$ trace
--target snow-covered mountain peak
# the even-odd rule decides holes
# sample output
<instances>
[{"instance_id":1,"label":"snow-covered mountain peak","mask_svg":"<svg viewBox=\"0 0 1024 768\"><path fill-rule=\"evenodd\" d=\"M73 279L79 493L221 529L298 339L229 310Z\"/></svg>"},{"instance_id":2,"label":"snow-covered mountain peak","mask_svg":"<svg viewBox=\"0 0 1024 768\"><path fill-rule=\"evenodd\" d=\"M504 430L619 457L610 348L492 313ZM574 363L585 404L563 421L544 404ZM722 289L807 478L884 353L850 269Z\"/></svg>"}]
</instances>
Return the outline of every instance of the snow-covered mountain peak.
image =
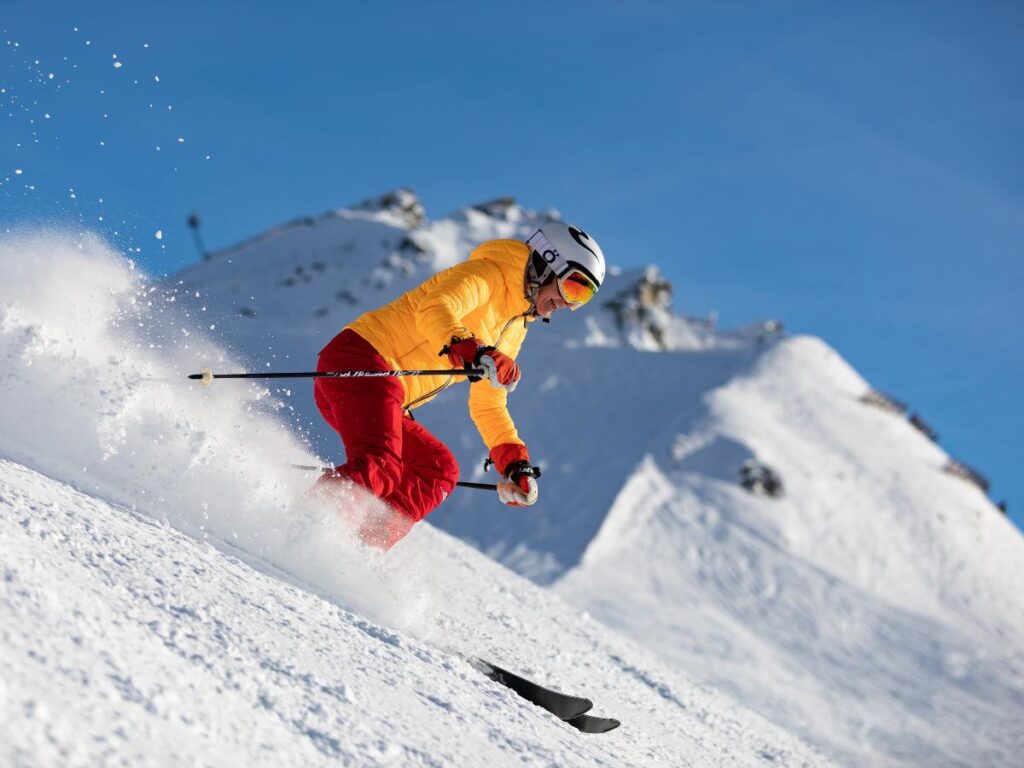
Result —
<instances>
[{"instance_id":1,"label":"snow-covered mountain peak","mask_svg":"<svg viewBox=\"0 0 1024 768\"><path fill-rule=\"evenodd\" d=\"M603 286L595 298L585 309L554 320L558 325L560 343L570 347L630 348L648 352L749 348L782 336L784 328L773 320L738 329L719 329L714 313L701 317L689 316L679 312L673 305L673 286L655 264L644 267L627 269L610 268Z\"/></svg>"},{"instance_id":2,"label":"snow-covered mountain peak","mask_svg":"<svg viewBox=\"0 0 1024 768\"><path fill-rule=\"evenodd\" d=\"M587 330L584 343L591 346L612 346L626 344L640 350L655 351L693 349L713 344L715 340L709 324L681 317L674 312L672 307L673 287L656 265L624 271L618 269L610 270L605 283L585 317Z\"/></svg>"},{"instance_id":3,"label":"snow-covered mountain peak","mask_svg":"<svg viewBox=\"0 0 1024 768\"><path fill-rule=\"evenodd\" d=\"M519 224L538 225L548 221L561 220L561 214L557 209L549 208L541 212L523 208L512 196L502 196L462 208L452 214L448 218L460 222L466 223L472 221L478 224L482 222L478 214L485 216L497 222L519 225Z\"/></svg>"},{"instance_id":4,"label":"snow-covered mountain peak","mask_svg":"<svg viewBox=\"0 0 1024 768\"><path fill-rule=\"evenodd\" d=\"M411 229L420 225L426 218L426 210L412 189L405 187L401 187L376 197L368 199L350 208L352 210L383 214L381 219L394 225Z\"/></svg>"},{"instance_id":5,"label":"snow-covered mountain peak","mask_svg":"<svg viewBox=\"0 0 1024 768\"><path fill-rule=\"evenodd\" d=\"M497 219L515 222L521 221L524 216L524 212L515 199L511 197L506 196L473 205L472 209L476 210L492 218Z\"/></svg>"},{"instance_id":6,"label":"snow-covered mountain peak","mask_svg":"<svg viewBox=\"0 0 1024 768\"><path fill-rule=\"evenodd\" d=\"M484 241L498 239L513 239L526 240L539 226L560 216L554 209L540 212L521 207L512 197L503 197L462 208L444 218L424 223L416 236L418 241L435 254L437 269L449 267L465 259L471 250Z\"/></svg>"}]
</instances>

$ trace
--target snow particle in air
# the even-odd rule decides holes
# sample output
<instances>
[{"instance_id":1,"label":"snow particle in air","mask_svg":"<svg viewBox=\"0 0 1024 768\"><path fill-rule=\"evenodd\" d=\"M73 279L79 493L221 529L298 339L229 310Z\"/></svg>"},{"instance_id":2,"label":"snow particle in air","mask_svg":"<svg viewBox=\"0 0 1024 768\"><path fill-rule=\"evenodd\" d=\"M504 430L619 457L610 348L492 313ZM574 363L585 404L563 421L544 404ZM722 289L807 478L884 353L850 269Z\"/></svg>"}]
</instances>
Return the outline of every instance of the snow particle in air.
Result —
<instances>
[{"instance_id":1,"label":"snow particle in air","mask_svg":"<svg viewBox=\"0 0 1024 768\"><path fill-rule=\"evenodd\" d=\"M183 144L185 141L186 140L182 137L178 137L177 141L179 144Z\"/></svg>"},{"instance_id":2,"label":"snow particle in air","mask_svg":"<svg viewBox=\"0 0 1024 768\"><path fill-rule=\"evenodd\" d=\"M162 230L157 230L154 235L157 240L162 240L163 238L163 234Z\"/></svg>"},{"instance_id":3,"label":"snow particle in air","mask_svg":"<svg viewBox=\"0 0 1024 768\"><path fill-rule=\"evenodd\" d=\"M114 61L113 64L114 68L118 68L118 69L122 67L122 62L118 61Z\"/></svg>"},{"instance_id":4,"label":"snow particle in air","mask_svg":"<svg viewBox=\"0 0 1024 768\"><path fill-rule=\"evenodd\" d=\"M17 175L21 175L23 174L23 170L21 169L15 169L15 174Z\"/></svg>"}]
</instances>

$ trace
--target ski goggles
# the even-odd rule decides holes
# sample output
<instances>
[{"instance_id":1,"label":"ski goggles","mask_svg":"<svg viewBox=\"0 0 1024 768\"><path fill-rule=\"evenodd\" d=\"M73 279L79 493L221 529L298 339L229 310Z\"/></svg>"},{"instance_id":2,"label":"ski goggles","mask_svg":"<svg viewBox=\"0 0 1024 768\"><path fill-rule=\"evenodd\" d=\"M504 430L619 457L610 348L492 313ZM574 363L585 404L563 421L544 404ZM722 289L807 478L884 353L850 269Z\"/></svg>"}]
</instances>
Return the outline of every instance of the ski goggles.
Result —
<instances>
[{"instance_id":1,"label":"ski goggles","mask_svg":"<svg viewBox=\"0 0 1024 768\"><path fill-rule=\"evenodd\" d=\"M577 268L573 268L565 274L557 278L557 284L559 292L564 300L573 310L585 304L593 298L599 288L587 275Z\"/></svg>"}]
</instances>

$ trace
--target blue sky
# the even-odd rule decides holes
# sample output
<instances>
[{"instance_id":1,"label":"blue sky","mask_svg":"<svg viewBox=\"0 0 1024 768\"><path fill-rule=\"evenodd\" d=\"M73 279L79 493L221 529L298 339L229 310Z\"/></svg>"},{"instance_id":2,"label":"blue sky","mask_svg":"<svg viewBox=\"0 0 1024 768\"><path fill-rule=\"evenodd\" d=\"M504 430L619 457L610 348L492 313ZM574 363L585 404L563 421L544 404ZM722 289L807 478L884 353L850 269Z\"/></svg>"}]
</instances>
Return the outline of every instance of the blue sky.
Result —
<instances>
[{"instance_id":1,"label":"blue sky","mask_svg":"<svg viewBox=\"0 0 1024 768\"><path fill-rule=\"evenodd\" d=\"M1024 479L1018 467L1024 423L1024 312L1020 298L1024 275L1024 5L992 2L422 3L46 3L13 1L0 14L0 119L0 225L51 222L99 230L155 273L173 271L196 257L184 219L198 209L210 248L225 246L284 220L339 207L404 184L415 188L432 216L505 194L532 208L556 207L597 236L615 264L658 263L675 284L679 309L696 314L716 309L724 326L777 317L792 331L820 334L876 386L908 402L940 433L943 446L991 477L993 499L1009 499L1012 518L1024 522Z\"/></svg>"}]
</instances>

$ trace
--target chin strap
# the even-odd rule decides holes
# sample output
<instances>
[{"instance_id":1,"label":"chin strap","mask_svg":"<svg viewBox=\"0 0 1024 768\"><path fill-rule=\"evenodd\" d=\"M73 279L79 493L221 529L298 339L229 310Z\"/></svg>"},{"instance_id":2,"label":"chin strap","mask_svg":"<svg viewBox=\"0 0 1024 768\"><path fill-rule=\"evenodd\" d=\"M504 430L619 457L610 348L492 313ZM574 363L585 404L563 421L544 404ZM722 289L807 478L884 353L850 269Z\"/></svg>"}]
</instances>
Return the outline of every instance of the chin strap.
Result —
<instances>
[{"instance_id":1,"label":"chin strap","mask_svg":"<svg viewBox=\"0 0 1024 768\"><path fill-rule=\"evenodd\" d=\"M527 313L527 316L532 317L540 317L536 305L536 295L539 291L540 286L535 286L532 294L528 291L523 295L530 303L530 307ZM541 317L542 322L547 323L551 322L550 318Z\"/></svg>"},{"instance_id":2,"label":"chin strap","mask_svg":"<svg viewBox=\"0 0 1024 768\"><path fill-rule=\"evenodd\" d=\"M539 317L536 304L536 299L543 282L536 282L530 279L530 274L531 268L528 261L528 266L524 278L524 298L530 303L529 316ZM545 323L551 323L550 318L540 318ZM550 272L549 268L546 272Z\"/></svg>"},{"instance_id":3,"label":"chin strap","mask_svg":"<svg viewBox=\"0 0 1024 768\"><path fill-rule=\"evenodd\" d=\"M530 304L530 308L531 314L536 314L536 298L541 286L530 279L529 272L530 270L529 265L524 275L524 297Z\"/></svg>"}]
</instances>

